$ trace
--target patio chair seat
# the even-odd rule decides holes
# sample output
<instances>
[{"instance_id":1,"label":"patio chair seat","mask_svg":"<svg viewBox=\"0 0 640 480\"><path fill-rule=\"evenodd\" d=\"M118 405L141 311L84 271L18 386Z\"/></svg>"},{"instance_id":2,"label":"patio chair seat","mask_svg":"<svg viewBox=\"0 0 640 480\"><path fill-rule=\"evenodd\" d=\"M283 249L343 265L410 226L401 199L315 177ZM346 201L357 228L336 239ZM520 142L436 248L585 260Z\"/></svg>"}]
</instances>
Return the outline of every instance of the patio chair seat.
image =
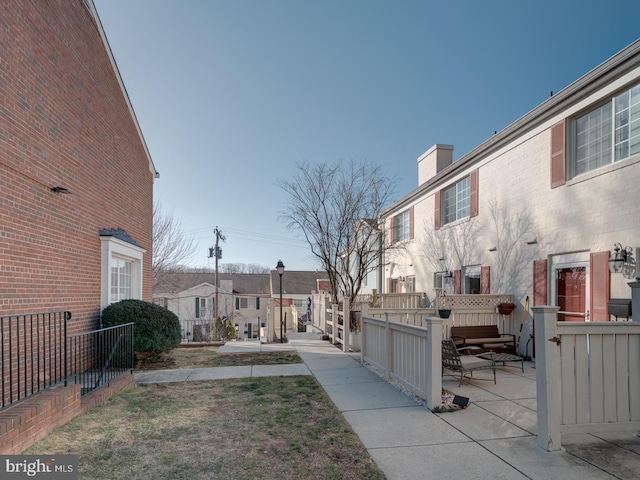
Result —
<instances>
[{"instance_id":1,"label":"patio chair seat","mask_svg":"<svg viewBox=\"0 0 640 480\"><path fill-rule=\"evenodd\" d=\"M461 355L452 339L447 340L442 340L442 367L460 373L460 377L459 386L461 386L462 380L467 372L471 377L474 370L488 369L492 369L493 373L494 385L496 382L496 364L494 359L482 358L477 355ZM487 356L487 353L479 355Z\"/></svg>"}]
</instances>

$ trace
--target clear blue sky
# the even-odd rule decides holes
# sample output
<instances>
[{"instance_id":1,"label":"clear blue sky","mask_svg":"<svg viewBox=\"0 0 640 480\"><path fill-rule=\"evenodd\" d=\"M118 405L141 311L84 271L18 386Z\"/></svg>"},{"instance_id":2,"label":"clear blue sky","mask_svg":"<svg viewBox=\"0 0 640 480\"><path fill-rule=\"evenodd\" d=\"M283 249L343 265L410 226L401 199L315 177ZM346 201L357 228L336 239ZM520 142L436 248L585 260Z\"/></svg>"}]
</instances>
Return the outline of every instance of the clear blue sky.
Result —
<instances>
[{"instance_id":1,"label":"clear blue sky","mask_svg":"<svg viewBox=\"0 0 640 480\"><path fill-rule=\"evenodd\" d=\"M299 161L326 162L352 158L378 164L399 180L396 199L417 187L417 158L435 143L453 144L456 160L548 98L550 90L556 93L640 37L640 0L469 0L465 1L297 0L94 0L150 151L161 178L155 182L154 195L200 245L191 265L213 265L206 257L216 225L226 234L221 263L256 263L273 268L281 258L289 270L304 270L318 267L305 243L278 218L287 198L277 185Z\"/></svg>"}]
</instances>

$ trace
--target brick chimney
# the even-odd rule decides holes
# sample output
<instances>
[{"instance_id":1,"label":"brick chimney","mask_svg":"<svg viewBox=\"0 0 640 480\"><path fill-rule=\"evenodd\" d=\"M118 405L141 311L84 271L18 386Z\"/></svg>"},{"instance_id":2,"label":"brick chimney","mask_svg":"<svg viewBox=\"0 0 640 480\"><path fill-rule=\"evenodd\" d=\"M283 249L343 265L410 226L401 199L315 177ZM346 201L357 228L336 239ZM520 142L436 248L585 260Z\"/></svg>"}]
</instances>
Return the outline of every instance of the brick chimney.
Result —
<instances>
[{"instance_id":1,"label":"brick chimney","mask_svg":"<svg viewBox=\"0 0 640 480\"><path fill-rule=\"evenodd\" d=\"M446 167L452 164L453 158L453 146L444 144L436 144L418 158L418 186L423 184L435 176Z\"/></svg>"}]
</instances>

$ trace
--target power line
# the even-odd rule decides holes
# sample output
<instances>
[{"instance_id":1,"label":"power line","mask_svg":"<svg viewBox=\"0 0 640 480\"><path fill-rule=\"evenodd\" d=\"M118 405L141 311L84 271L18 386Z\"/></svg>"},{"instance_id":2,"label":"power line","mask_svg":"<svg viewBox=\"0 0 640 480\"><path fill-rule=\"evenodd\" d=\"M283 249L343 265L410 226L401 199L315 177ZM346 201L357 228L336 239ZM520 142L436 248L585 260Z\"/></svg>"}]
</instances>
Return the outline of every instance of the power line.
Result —
<instances>
[{"instance_id":1,"label":"power line","mask_svg":"<svg viewBox=\"0 0 640 480\"><path fill-rule=\"evenodd\" d=\"M251 239L248 237L256 237L261 241L267 239L274 240L279 240L293 244L298 243L306 245L307 241L295 238L271 235L260 232L256 232L232 228L232 227L221 226L219 227L206 227L184 232L187 234L194 234L206 232L208 233L207 238L209 237L211 229L219 228L225 230L225 232L236 232L237 235L231 235L232 237L236 238ZM198 237L202 239L206 237Z\"/></svg>"}]
</instances>

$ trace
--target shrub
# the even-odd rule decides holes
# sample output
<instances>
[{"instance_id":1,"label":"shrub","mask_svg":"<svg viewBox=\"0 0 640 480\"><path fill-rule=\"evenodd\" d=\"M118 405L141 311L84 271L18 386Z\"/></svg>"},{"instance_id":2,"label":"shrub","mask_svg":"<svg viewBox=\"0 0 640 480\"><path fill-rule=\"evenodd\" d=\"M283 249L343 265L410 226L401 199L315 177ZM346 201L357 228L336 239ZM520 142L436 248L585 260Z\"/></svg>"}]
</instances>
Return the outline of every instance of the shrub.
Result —
<instances>
[{"instance_id":1,"label":"shrub","mask_svg":"<svg viewBox=\"0 0 640 480\"><path fill-rule=\"evenodd\" d=\"M133 322L135 324L134 331L134 351L156 354L178 347L181 341L181 327L178 317L172 312L158 305L143 301L130 299L111 304L102 311L102 326L107 327Z\"/></svg>"}]
</instances>

